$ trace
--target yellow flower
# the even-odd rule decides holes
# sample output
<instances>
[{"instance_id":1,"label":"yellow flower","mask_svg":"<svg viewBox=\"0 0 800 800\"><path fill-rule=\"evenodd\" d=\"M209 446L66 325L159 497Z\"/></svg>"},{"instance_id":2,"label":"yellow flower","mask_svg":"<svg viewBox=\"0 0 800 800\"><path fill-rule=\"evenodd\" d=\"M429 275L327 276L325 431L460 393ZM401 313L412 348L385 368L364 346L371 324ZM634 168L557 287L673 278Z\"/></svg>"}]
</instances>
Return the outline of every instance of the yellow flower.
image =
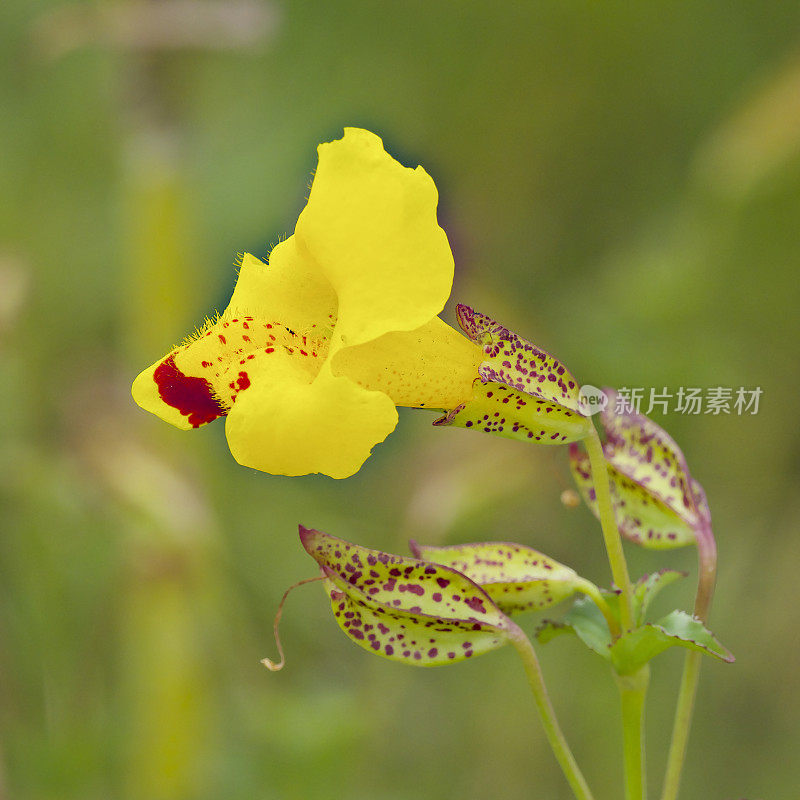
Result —
<instances>
[{"instance_id":1,"label":"yellow flower","mask_svg":"<svg viewBox=\"0 0 800 800\"><path fill-rule=\"evenodd\" d=\"M449 410L470 396L483 351L437 318L451 290L454 263L445 233L436 220L437 190L423 168L406 169L385 152L380 138L365 130L347 128L342 139L318 146L319 161L308 202L297 222L294 234L273 249L267 263L245 254L228 308L191 338L141 373L132 384L135 402L177 427L188 430L225 415L229 447L238 463L275 474L297 475L319 472L338 478L351 476L397 424L396 405Z\"/></svg>"}]
</instances>

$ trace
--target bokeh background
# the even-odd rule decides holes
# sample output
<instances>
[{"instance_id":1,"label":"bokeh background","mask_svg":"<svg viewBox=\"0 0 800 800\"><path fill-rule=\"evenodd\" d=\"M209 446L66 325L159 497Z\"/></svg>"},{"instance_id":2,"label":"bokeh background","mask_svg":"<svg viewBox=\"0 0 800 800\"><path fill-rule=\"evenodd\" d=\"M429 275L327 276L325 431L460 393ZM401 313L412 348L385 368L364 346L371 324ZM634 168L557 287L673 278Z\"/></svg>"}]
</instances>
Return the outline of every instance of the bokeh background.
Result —
<instances>
[{"instance_id":1,"label":"bokeh background","mask_svg":"<svg viewBox=\"0 0 800 800\"><path fill-rule=\"evenodd\" d=\"M135 408L128 395L131 378L231 296L236 252L263 254L292 228L307 192L318 142L340 137L344 124L374 129L404 164L423 164L440 188L440 214L458 263L453 298L482 308L559 356L583 382L633 387L762 387L758 415L654 415L676 436L710 499L720 551L720 578L711 627L738 657L736 664L705 663L682 797L777 800L798 797L800 728L798 403L800 216L800 6L796 3L395 2L239 0L90 3L3 0L0 17L0 796L22 800L361 798L568 798L511 648L448 669L418 670L371 657L340 634L318 585L289 596L282 627L288 666L272 675L258 661L275 653L271 621L284 588L316 571L296 538L298 521L382 549L405 553L408 537L440 543L499 538L532 544L601 584L609 580L598 527L586 509L563 507L558 497L570 484L565 452L430 426L433 414L403 410L398 429L353 479L276 478L237 466L227 451L222 423L186 435ZM539 652L560 719L599 798L620 798L617 692L603 662L574 642L560 638ZM650 791L660 788L682 655L668 652L654 663L648 729ZM694 570L693 552L653 553L627 547L634 575L668 565ZM664 593L657 612L692 605L693 579Z\"/></svg>"}]
</instances>

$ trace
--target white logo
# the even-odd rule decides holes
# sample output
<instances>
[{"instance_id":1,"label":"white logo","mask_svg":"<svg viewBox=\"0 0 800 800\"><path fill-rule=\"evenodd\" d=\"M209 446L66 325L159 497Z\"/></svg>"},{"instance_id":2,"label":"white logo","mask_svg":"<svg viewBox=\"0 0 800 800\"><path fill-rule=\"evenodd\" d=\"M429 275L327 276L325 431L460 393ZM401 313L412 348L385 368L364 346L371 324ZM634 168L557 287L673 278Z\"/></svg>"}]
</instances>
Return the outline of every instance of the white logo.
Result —
<instances>
[{"instance_id":1,"label":"white logo","mask_svg":"<svg viewBox=\"0 0 800 800\"><path fill-rule=\"evenodd\" d=\"M603 410L606 406L608 402L608 398L600 388L587 384L581 387L579 391L579 406L581 413L585 416L591 416Z\"/></svg>"}]
</instances>

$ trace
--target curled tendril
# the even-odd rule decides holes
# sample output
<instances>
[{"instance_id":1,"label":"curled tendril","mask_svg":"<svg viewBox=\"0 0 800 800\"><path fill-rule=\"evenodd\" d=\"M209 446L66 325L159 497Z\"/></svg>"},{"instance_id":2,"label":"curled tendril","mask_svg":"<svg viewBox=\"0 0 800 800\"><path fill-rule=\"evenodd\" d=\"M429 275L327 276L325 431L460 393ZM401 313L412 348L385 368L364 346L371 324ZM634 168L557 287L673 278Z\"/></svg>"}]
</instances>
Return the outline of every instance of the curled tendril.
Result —
<instances>
[{"instance_id":1,"label":"curled tendril","mask_svg":"<svg viewBox=\"0 0 800 800\"><path fill-rule=\"evenodd\" d=\"M279 634L279 626L285 602L290 592L294 589L305 584L324 580L324 574L316 577L302 580L289 587L284 593L279 604L278 609L275 616L273 628L274 636L280 661L275 662L268 658L262 659L260 663L273 672L281 671L285 664L285 657Z\"/></svg>"}]
</instances>

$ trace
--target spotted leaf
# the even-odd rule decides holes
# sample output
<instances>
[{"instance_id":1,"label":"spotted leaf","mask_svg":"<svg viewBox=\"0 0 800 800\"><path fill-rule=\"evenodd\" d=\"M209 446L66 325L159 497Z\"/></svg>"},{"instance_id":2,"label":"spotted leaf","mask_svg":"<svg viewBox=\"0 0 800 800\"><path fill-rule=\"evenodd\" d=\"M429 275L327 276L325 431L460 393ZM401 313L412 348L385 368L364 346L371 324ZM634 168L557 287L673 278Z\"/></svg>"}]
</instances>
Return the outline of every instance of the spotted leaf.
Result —
<instances>
[{"instance_id":1,"label":"spotted leaf","mask_svg":"<svg viewBox=\"0 0 800 800\"><path fill-rule=\"evenodd\" d=\"M561 444L583 439L589 432L592 422L581 413L578 383L558 360L490 318L464 305L458 305L458 321L467 336L482 348L485 356L478 370L479 378L473 385L472 397L439 419L433 424L469 428L525 441L531 440L546 444Z\"/></svg>"},{"instance_id":2,"label":"spotted leaf","mask_svg":"<svg viewBox=\"0 0 800 800\"><path fill-rule=\"evenodd\" d=\"M687 573L668 569L664 569L653 573L645 575L636 582L633 593L633 601L636 623L640 625L644 622L649 605L652 600L662 589L680 579L686 577Z\"/></svg>"},{"instance_id":3,"label":"spotted leaf","mask_svg":"<svg viewBox=\"0 0 800 800\"><path fill-rule=\"evenodd\" d=\"M507 614L535 609L544 609L562 601L585 589L590 584L570 568L529 547L513 543L491 542L440 547L420 545L412 541L410 545L412 552L417 558L454 568L482 587L502 611Z\"/></svg>"},{"instance_id":4,"label":"spotted leaf","mask_svg":"<svg viewBox=\"0 0 800 800\"><path fill-rule=\"evenodd\" d=\"M654 624L648 624L622 635L610 648L611 661L619 674L630 674L668 648L677 646L702 652L727 662L734 662L734 657L698 619L682 611L675 610Z\"/></svg>"},{"instance_id":5,"label":"spotted leaf","mask_svg":"<svg viewBox=\"0 0 800 800\"><path fill-rule=\"evenodd\" d=\"M644 485L631 478L616 467L611 454L607 454L611 496L617 524L622 535L634 542L653 549L666 549L694 544L696 540L695 529L659 496L653 493ZM571 444L570 449L570 460L573 477L585 501L595 516L599 515L590 462L587 454L579 448L577 444Z\"/></svg>"},{"instance_id":6,"label":"spotted leaf","mask_svg":"<svg viewBox=\"0 0 800 800\"><path fill-rule=\"evenodd\" d=\"M466 576L451 567L389 554L359 546L318 531L300 526L300 537L305 549L320 565L327 579L326 583L337 623L348 637L365 649L387 658L419 666L433 666L452 663L498 648L506 643L514 624L495 604L484 590Z\"/></svg>"}]
</instances>

